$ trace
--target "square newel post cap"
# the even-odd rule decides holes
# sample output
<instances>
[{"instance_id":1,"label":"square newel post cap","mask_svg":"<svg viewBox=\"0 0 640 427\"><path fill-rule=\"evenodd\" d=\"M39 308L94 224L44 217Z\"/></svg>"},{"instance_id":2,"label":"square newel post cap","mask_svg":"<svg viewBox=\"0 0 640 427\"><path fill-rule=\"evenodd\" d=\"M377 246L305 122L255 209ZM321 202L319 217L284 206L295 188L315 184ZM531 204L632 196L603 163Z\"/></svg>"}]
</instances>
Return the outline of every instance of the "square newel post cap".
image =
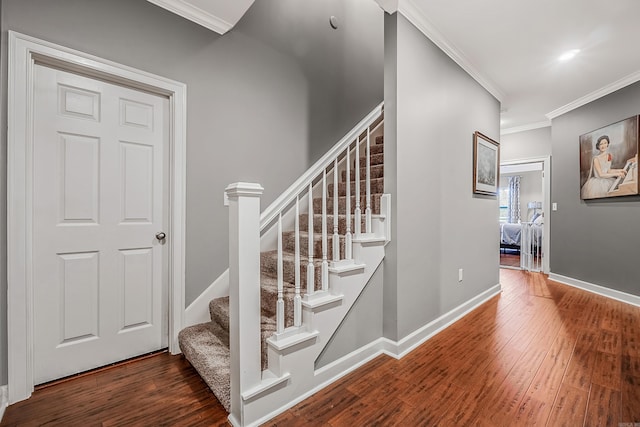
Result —
<instances>
[{"instance_id":1,"label":"square newel post cap","mask_svg":"<svg viewBox=\"0 0 640 427\"><path fill-rule=\"evenodd\" d=\"M228 185L225 190L226 193L229 198L248 197L259 197L263 193L264 189L260 184L256 183L237 182Z\"/></svg>"}]
</instances>

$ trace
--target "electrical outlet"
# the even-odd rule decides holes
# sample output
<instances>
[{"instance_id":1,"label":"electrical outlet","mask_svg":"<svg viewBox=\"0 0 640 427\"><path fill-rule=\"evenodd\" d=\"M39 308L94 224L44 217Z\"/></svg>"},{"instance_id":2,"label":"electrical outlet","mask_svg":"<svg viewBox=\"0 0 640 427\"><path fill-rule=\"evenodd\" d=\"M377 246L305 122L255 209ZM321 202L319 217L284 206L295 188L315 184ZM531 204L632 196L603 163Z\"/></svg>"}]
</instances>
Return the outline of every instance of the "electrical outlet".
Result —
<instances>
[{"instance_id":1,"label":"electrical outlet","mask_svg":"<svg viewBox=\"0 0 640 427\"><path fill-rule=\"evenodd\" d=\"M461 267L458 272L458 282L462 282L463 280L463 270Z\"/></svg>"}]
</instances>

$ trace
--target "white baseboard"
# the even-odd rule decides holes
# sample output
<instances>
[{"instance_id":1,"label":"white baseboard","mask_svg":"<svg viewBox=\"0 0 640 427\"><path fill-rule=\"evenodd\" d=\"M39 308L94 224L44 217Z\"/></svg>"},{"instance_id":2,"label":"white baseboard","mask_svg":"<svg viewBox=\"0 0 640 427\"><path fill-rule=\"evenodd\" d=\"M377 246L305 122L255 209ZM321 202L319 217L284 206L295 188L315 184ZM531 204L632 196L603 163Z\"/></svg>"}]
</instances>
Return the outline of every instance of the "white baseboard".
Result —
<instances>
[{"instance_id":1,"label":"white baseboard","mask_svg":"<svg viewBox=\"0 0 640 427\"><path fill-rule=\"evenodd\" d=\"M549 279L564 284L603 296L629 304L640 307L640 296L630 294L620 291L573 278L550 272Z\"/></svg>"},{"instance_id":2,"label":"white baseboard","mask_svg":"<svg viewBox=\"0 0 640 427\"><path fill-rule=\"evenodd\" d=\"M501 292L501 285L497 284L473 298L441 316L415 331L397 342L388 340L387 345L387 354L393 357L400 359L436 334L452 324Z\"/></svg>"},{"instance_id":3,"label":"white baseboard","mask_svg":"<svg viewBox=\"0 0 640 427\"><path fill-rule=\"evenodd\" d=\"M209 312L209 303L213 299L229 295L229 270L227 269L185 309L184 323L183 327L185 327L207 322L211 320Z\"/></svg>"},{"instance_id":4,"label":"white baseboard","mask_svg":"<svg viewBox=\"0 0 640 427\"><path fill-rule=\"evenodd\" d=\"M5 385L0 387L0 421L1 423L6 407L7 409L8 403L8 387L9 386Z\"/></svg>"}]
</instances>

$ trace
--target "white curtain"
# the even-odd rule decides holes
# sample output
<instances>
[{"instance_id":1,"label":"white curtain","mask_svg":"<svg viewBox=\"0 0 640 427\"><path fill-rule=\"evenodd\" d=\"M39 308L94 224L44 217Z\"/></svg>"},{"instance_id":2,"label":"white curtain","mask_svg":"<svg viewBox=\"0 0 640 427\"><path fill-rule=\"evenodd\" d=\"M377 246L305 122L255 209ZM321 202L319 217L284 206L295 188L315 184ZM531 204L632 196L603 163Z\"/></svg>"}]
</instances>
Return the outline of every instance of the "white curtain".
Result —
<instances>
[{"instance_id":1,"label":"white curtain","mask_svg":"<svg viewBox=\"0 0 640 427\"><path fill-rule=\"evenodd\" d=\"M519 223L521 219L520 208L520 184L521 176L510 176L509 179L509 194L508 217L508 223Z\"/></svg>"}]
</instances>

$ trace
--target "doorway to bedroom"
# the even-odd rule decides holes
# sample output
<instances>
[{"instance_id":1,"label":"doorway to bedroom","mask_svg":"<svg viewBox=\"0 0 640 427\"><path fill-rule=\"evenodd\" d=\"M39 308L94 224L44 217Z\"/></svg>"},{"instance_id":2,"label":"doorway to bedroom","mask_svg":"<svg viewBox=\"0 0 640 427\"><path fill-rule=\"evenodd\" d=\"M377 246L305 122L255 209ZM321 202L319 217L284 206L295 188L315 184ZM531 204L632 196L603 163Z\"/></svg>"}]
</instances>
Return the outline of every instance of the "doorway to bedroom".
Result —
<instances>
[{"instance_id":1,"label":"doorway to bedroom","mask_svg":"<svg viewBox=\"0 0 640 427\"><path fill-rule=\"evenodd\" d=\"M548 262L545 262L545 210L546 206L545 197L549 190L545 188L545 159L529 160L502 164L500 170L499 195L500 209L499 219L500 225L500 266L505 268L522 269L533 271L548 271Z\"/></svg>"}]
</instances>

